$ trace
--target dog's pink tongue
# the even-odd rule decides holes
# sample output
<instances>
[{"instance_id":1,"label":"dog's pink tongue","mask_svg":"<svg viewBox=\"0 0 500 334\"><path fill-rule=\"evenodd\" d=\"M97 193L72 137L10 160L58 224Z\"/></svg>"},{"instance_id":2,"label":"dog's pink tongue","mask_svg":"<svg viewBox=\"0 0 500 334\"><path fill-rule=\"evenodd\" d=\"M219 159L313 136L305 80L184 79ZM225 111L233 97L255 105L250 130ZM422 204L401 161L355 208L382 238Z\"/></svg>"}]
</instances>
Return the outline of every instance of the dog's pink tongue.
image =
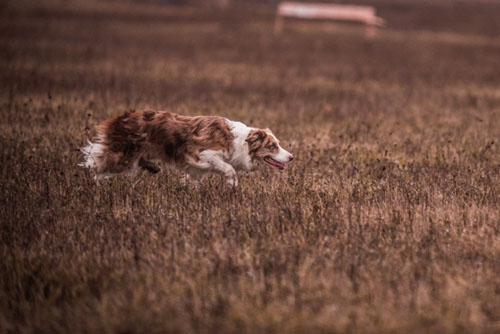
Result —
<instances>
[{"instance_id":1,"label":"dog's pink tongue","mask_svg":"<svg viewBox=\"0 0 500 334\"><path fill-rule=\"evenodd\" d=\"M284 170L286 167L286 165L282 163L271 158L266 157L265 160L269 163L274 167L280 170Z\"/></svg>"}]
</instances>

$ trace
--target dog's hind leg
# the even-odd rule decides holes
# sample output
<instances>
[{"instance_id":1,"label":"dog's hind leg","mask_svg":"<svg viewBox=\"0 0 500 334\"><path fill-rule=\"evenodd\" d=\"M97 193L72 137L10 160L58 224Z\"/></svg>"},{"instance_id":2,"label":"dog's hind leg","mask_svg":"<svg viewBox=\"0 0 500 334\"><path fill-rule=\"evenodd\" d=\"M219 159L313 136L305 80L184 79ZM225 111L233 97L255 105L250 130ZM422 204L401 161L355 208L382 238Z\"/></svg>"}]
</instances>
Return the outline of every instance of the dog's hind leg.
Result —
<instances>
[{"instance_id":1,"label":"dog's hind leg","mask_svg":"<svg viewBox=\"0 0 500 334\"><path fill-rule=\"evenodd\" d=\"M104 154L102 158L102 163L97 167L96 171L98 175L106 176L110 176L118 174L131 174L135 172L140 168L139 163L140 157L139 152L115 152L109 151Z\"/></svg>"},{"instance_id":2,"label":"dog's hind leg","mask_svg":"<svg viewBox=\"0 0 500 334\"><path fill-rule=\"evenodd\" d=\"M161 169L155 164L154 163L144 159L145 158L140 158L139 162L138 163L139 167L153 174L157 174Z\"/></svg>"}]
</instances>

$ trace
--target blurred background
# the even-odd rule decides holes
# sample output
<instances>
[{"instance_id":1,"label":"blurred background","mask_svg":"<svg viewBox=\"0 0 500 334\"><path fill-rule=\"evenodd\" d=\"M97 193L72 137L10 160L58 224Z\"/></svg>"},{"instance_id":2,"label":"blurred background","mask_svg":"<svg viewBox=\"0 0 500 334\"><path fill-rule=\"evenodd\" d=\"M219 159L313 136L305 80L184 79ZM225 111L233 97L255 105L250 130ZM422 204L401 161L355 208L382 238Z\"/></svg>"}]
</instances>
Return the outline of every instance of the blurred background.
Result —
<instances>
[{"instance_id":1,"label":"blurred background","mask_svg":"<svg viewBox=\"0 0 500 334\"><path fill-rule=\"evenodd\" d=\"M372 32L361 22L284 18L282 34L275 34L278 1L210 0L101 1L93 0L5 0L0 2L0 223L0 333L146 333L150 332L353 333L498 333L500 328L500 145L500 6L497 1L411 0L335 1L323 3L372 6L387 25ZM271 128L296 159L281 175L264 168L252 174L242 173L236 192L223 187L216 176L209 177L194 189L181 184L175 170L134 178L115 178L96 185L88 171L76 166L82 159L79 149L94 133L94 124L128 110L148 108L167 110L186 115L219 115L255 126Z\"/></svg>"}]
</instances>

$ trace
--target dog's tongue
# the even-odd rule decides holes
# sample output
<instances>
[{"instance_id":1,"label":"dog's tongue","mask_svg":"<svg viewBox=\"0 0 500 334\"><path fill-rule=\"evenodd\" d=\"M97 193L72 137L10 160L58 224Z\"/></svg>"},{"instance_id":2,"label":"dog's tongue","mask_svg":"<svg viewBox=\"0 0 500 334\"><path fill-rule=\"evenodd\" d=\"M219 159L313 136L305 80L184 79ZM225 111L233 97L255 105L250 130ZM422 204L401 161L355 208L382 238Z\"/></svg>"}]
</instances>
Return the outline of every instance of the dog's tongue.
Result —
<instances>
[{"instance_id":1,"label":"dog's tongue","mask_svg":"<svg viewBox=\"0 0 500 334\"><path fill-rule=\"evenodd\" d=\"M284 170L286 167L286 165L273 159L269 157L265 157L264 160L268 163L272 165L274 167L280 170Z\"/></svg>"}]
</instances>

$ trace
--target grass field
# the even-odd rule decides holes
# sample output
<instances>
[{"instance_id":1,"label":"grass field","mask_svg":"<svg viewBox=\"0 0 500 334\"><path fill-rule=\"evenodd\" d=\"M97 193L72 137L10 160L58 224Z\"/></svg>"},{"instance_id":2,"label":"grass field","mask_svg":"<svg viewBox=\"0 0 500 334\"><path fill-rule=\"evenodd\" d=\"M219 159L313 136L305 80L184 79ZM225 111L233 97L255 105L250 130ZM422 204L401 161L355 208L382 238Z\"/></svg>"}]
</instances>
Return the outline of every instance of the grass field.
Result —
<instances>
[{"instance_id":1,"label":"grass field","mask_svg":"<svg viewBox=\"0 0 500 334\"><path fill-rule=\"evenodd\" d=\"M0 5L0 325L0 333L498 333L500 329L500 30L498 5L379 5L378 12L390 25L373 39L365 38L361 26L289 21L281 38L272 37L273 8L262 6L217 9L127 4L123 2L95 3L47 1L43 4L8 1ZM281 174L265 168L251 174L240 174L240 186L232 191L216 176L206 178L199 186L183 185L174 171L128 178L119 177L96 184L89 173L76 165L83 159L78 150L93 133L92 125L130 109L154 108L189 115L220 115L256 126L272 128L296 160Z\"/></svg>"}]
</instances>

